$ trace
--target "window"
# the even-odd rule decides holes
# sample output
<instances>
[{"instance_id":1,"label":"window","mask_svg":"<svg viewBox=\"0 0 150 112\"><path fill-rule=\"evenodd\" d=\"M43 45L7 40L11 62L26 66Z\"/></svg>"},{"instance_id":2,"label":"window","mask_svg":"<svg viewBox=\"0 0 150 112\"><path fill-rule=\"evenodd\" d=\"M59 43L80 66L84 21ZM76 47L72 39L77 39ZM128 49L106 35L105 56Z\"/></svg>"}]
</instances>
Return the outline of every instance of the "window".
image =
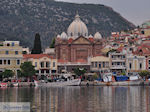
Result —
<instances>
[{"instance_id":1,"label":"window","mask_svg":"<svg viewBox=\"0 0 150 112\"><path fill-rule=\"evenodd\" d=\"M132 69L132 63L129 63L129 68Z\"/></svg>"},{"instance_id":2,"label":"window","mask_svg":"<svg viewBox=\"0 0 150 112\"><path fill-rule=\"evenodd\" d=\"M8 60L8 65L10 65L10 60Z\"/></svg>"},{"instance_id":3,"label":"window","mask_svg":"<svg viewBox=\"0 0 150 112\"><path fill-rule=\"evenodd\" d=\"M37 62L35 62L35 67L37 67Z\"/></svg>"},{"instance_id":4,"label":"window","mask_svg":"<svg viewBox=\"0 0 150 112\"><path fill-rule=\"evenodd\" d=\"M41 70L41 73L44 73L44 70Z\"/></svg>"},{"instance_id":5,"label":"window","mask_svg":"<svg viewBox=\"0 0 150 112\"><path fill-rule=\"evenodd\" d=\"M17 65L20 65L20 60L17 60Z\"/></svg>"},{"instance_id":6,"label":"window","mask_svg":"<svg viewBox=\"0 0 150 112\"><path fill-rule=\"evenodd\" d=\"M97 62L95 62L95 67L97 67Z\"/></svg>"},{"instance_id":7,"label":"window","mask_svg":"<svg viewBox=\"0 0 150 112\"><path fill-rule=\"evenodd\" d=\"M92 62L92 67L94 67L94 62Z\"/></svg>"},{"instance_id":8,"label":"window","mask_svg":"<svg viewBox=\"0 0 150 112\"><path fill-rule=\"evenodd\" d=\"M55 62L53 62L53 67L55 67Z\"/></svg>"},{"instance_id":9,"label":"window","mask_svg":"<svg viewBox=\"0 0 150 112\"><path fill-rule=\"evenodd\" d=\"M111 64L114 65L114 63Z\"/></svg>"},{"instance_id":10,"label":"window","mask_svg":"<svg viewBox=\"0 0 150 112\"><path fill-rule=\"evenodd\" d=\"M103 69L105 66L105 62L103 62Z\"/></svg>"},{"instance_id":11,"label":"window","mask_svg":"<svg viewBox=\"0 0 150 112\"><path fill-rule=\"evenodd\" d=\"M5 54L8 55L9 53L9 51L5 51Z\"/></svg>"},{"instance_id":12,"label":"window","mask_svg":"<svg viewBox=\"0 0 150 112\"><path fill-rule=\"evenodd\" d=\"M36 70L36 73L39 73L39 70Z\"/></svg>"},{"instance_id":13,"label":"window","mask_svg":"<svg viewBox=\"0 0 150 112\"><path fill-rule=\"evenodd\" d=\"M41 67L44 67L44 62L39 63L41 64Z\"/></svg>"},{"instance_id":14,"label":"window","mask_svg":"<svg viewBox=\"0 0 150 112\"><path fill-rule=\"evenodd\" d=\"M117 62L117 65L120 65L120 62Z\"/></svg>"},{"instance_id":15,"label":"window","mask_svg":"<svg viewBox=\"0 0 150 112\"><path fill-rule=\"evenodd\" d=\"M18 55L18 51L15 51L15 55Z\"/></svg>"},{"instance_id":16,"label":"window","mask_svg":"<svg viewBox=\"0 0 150 112\"><path fill-rule=\"evenodd\" d=\"M6 64L6 60L4 60L4 64Z\"/></svg>"},{"instance_id":17,"label":"window","mask_svg":"<svg viewBox=\"0 0 150 112\"><path fill-rule=\"evenodd\" d=\"M2 60L0 60L0 66L2 64Z\"/></svg>"},{"instance_id":18,"label":"window","mask_svg":"<svg viewBox=\"0 0 150 112\"><path fill-rule=\"evenodd\" d=\"M140 63L140 69L142 69L142 63Z\"/></svg>"},{"instance_id":19,"label":"window","mask_svg":"<svg viewBox=\"0 0 150 112\"><path fill-rule=\"evenodd\" d=\"M48 62L46 62L46 67L50 67L50 63Z\"/></svg>"},{"instance_id":20,"label":"window","mask_svg":"<svg viewBox=\"0 0 150 112\"><path fill-rule=\"evenodd\" d=\"M49 70L46 70L46 73L49 73Z\"/></svg>"},{"instance_id":21,"label":"window","mask_svg":"<svg viewBox=\"0 0 150 112\"><path fill-rule=\"evenodd\" d=\"M101 68L101 64L99 64L99 68Z\"/></svg>"}]
</instances>

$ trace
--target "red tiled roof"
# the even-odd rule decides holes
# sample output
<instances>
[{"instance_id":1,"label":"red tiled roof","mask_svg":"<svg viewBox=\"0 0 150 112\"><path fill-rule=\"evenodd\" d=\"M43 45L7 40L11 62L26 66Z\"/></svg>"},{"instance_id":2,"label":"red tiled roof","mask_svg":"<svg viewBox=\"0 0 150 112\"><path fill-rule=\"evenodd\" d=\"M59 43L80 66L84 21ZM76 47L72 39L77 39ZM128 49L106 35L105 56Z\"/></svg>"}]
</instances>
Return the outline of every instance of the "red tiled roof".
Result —
<instances>
[{"instance_id":1,"label":"red tiled roof","mask_svg":"<svg viewBox=\"0 0 150 112\"><path fill-rule=\"evenodd\" d=\"M60 63L64 63L69 62L67 60L59 59L58 62Z\"/></svg>"},{"instance_id":2,"label":"red tiled roof","mask_svg":"<svg viewBox=\"0 0 150 112\"><path fill-rule=\"evenodd\" d=\"M134 54L143 55L150 55L150 45L145 44L141 44L143 45L138 46L136 52L135 50Z\"/></svg>"},{"instance_id":3,"label":"red tiled roof","mask_svg":"<svg viewBox=\"0 0 150 112\"><path fill-rule=\"evenodd\" d=\"M31 58L38 59L43 57L54 58L52 57L47 54L25 54L24 53L23 58L28 59L26 58Z\"/></svg>"},{"instance_id":4,"label":"red tiled roof","mask_svg":"<svg viewBox=\"0 0 150 112\"><path fill-rule=\"evenodd\" d=\"M124 47L122 46L118 48L117 51L121 52L122 51Z\"/></svg>"},{"instance_id":5,"label":"red tiled roof","mask_svg":"<svg viewBox=\"0 0 150 112\"><path fill-rule=\"evenodd\" d=\"M87 62L87 61L83 59L79 59L75 62L83 63Z\"/></svg>"},{"instance_id":6,"label":"red tiled roof","mask_svg":"<svg viewBox=\"0 0 150 112\"><path fill-rule=\"evenodd\" d=\"M112 37L119 37L119 34L112 34Z\"/></svg>"}]
</instances>

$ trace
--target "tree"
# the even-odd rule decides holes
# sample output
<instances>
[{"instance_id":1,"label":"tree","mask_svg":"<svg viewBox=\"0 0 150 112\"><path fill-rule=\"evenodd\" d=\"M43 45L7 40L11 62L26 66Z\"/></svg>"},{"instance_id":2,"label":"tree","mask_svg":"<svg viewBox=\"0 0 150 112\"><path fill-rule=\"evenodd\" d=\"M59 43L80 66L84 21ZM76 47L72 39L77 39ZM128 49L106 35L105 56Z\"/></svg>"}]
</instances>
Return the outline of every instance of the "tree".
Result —
<instances>
[{"instance_id":1,"label":"tree","mask_svg":"<svg viewBox=\"0 0 150 112\"><path fill-rule=\"evenodd\" d=\"M20 77L18 78L23 77L21 70L17 70L17 76Z\"/></svg>"},{"instance_id":2,"label":"tree","mask_svg":"<svg viewBox=\"0 0 150 112\"><path fill-rule=\"evenodd\" d=\"M150 76L150 72L146 70L141 71L139 74L141 77L146 77L146 78Z\"/></svg>"},{"instance_id":3,"label":"tree","mask_svg":"<svg viewBox=\"0 0 150 112\"><path fill-rule=\"evenodd\" d=\"M41 42L39 33L36 33L34 42L34 46L32 50L31 54L41 54L42 52Z\"/></svg>"},{"instance_id":4,"label":"tree","mask_svg":"<svg viewBox=\"0 0 150 112\"><path fill-rule=\"evenodd\" d=\"M99 78L100 77L96 74L98 73L94 73L93 77L92 75L93 80L95 80Z\"/></svg>"},{"instance_id":5,"label":"tree","mask_svg":"<svg viewBox=\"0 0 150 112\"><path fill-rule=\"evenodd\" d=\"M21 77L30 77L30 78L34 75L35 75L36 72L34 67L31 62L25 62L23 63L22 63L20 67L21 69L21 75L20 73Z\"/></svg>"},{"instance_id":6,"label":"tree","mask_svg":"<svg viewBox=\"0 0 150 112\"><path fill-rule=\"evenodd\" d=\"M74 73L78 76L82 76L86 73L86 69L79 68L75 68L74 71Z\"/></svg>"},{"instance_id":7,"label":"tree","mask_svg":"<svg viewBox=\"0 0 150 112\"><path fill-rule=\"evenodd\" d=\"M51 43L50 48L55 48L55 39L54 37Z\"/></svg>"},{"instance_id":8,"label":"tree","mask_svg":"<svg viewBox=\"0 0 150 112\"><path fill-rule=\"evenodd\" d=\"M14 76L14 72L11 70L7 70L7 69L2 73L2 77L5 78L13 77Z\"/></svg>"}]
</instances>

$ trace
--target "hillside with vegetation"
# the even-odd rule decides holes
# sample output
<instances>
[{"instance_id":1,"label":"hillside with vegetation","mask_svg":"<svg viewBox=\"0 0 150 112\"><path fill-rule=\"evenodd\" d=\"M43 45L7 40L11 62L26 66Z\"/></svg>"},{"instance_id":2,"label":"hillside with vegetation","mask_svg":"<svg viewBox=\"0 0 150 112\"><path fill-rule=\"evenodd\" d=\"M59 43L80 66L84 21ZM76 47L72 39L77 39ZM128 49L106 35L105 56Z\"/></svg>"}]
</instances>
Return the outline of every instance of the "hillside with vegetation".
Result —
<instances>
[{"instance_id":1,"label":"hillside with vegetation","mask_svg":"<svg viewBox=\"0 0 150 112\"><path fill-rule=\"evenodd\" d=\"M129 22L111 8L103 5L89 4L76 4L72 3L58 2L51 0L2 0L0 3L0 40L19 40L23 46L28 46L31 48L33 45L34 37L36 33L40 33L42 43L42 47L44 47L49 46L51 41L53 37L56 37L58 33L59 34L64 31L66 32L69 25L74 19L74 15L75 17L77 10L81 18L86 24L88 28L90 34L94 35L98 30L104 37L105 37L109 36L111 31L119 31L124 30L131 29L135 27L132 23Z\"/></svg>"}]
</instances>

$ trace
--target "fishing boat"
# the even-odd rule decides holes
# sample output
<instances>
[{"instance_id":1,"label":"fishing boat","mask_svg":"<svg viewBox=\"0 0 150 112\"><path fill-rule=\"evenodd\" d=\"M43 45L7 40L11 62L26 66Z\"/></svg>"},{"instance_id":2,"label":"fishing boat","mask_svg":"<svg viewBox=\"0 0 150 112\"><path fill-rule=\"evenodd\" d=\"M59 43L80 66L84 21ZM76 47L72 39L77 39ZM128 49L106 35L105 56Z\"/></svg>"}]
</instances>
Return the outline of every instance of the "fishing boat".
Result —
<instances>
[{"instance_id":1,"label":"fishing boat","mask_svg":"<svg viewBox=\"0 0 150 112\"><path fill-rule=\"evenodd\" d=\"M36 87L54 87L59 86L57 87L68 86L79 86L81 82L81 79L73 79L71 80L64 81L52 82L46 82L34 81Z\"/></svg>"},{"instance_id":2,"label":"fishing boat","mask_svg":"<svg viewBox=\"0 0 150 112\"><path fill-rule=\"evenodd\" d=\"M93 85L98 86L139 86L144 84L144 81L142 80L136 80L132 81L122 81L116 82L118 81L112 82L103 82L97 81L93 82Z\"/></svg>"},{"instance_id":3,"label":"fishing boat","mask_svg":"<svg viewBox=\"0 0 150 112\"><path fill-rule=\"evenodd\" d=\"M95 80L94 85L100 85L115 86L135 86L144 85L144 80L140 77L138 75L136 76L128 76L130 77L124 76L116 76L116 78L115 80L114 76L112 76L111 81L106 81L108 82L103 81L105 82L99 82L101 81L97 82Z\"/></svg>"},{"instance_id":4,"label":"fishing boat","mask_svg":"<svg viewBox=\"0 0 150 112\"><path fill-rule=\"evenodd\" d=\"M6 83L0 83L0 87L8 87L8 84Z\"/></svg>"}]
</instances>

